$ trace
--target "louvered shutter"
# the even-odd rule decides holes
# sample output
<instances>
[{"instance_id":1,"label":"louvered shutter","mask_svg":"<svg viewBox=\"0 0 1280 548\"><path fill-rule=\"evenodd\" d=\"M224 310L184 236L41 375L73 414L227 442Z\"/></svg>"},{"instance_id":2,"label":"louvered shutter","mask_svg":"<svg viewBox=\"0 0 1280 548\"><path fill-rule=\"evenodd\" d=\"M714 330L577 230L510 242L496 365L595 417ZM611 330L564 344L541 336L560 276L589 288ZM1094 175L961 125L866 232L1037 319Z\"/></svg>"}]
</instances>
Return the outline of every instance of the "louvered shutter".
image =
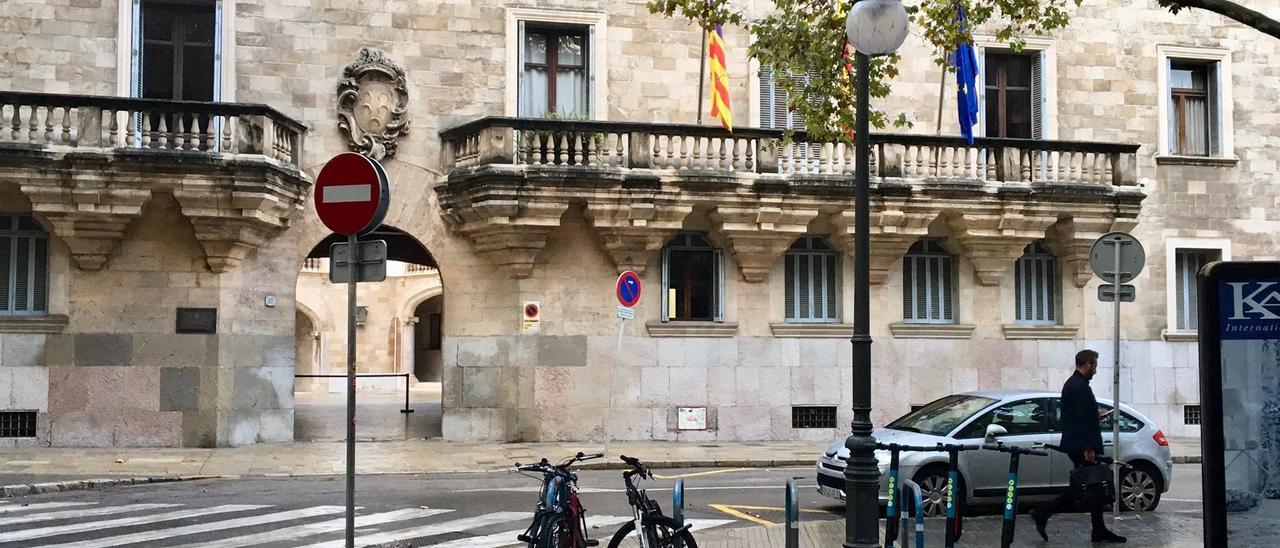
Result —
<instances>
[{"instance_id":1,"label":"louvered shutter","mask_svg":"<svg viewBox=\"0 0 1280 548\"><path fill-rule=\"evenodd\" d=\"M586 46L582 61L583 68L585 75L584 81L586 88L583 93L584 99L584 115L588 120L597 118L592 114L592 107L593 99L592 94L595 88L595 74L592 61L596 43L596 29L595 25L589 25L587 28Z\"/></svg>"},{"instance_id":2,"label":"louvered shutter","mask_svg":"<svg viewBox=\"0 0 1280 548\"><path fill-rule=\"evenodd\" d=\"M213 80L212 101L219 102L221 98L222 47L222 7L224 0L216 0L214 8L214 39L213 62Z\"/></svg>"},{"instance_id":3,"label":"louvered shutter","mask_svg":"<svg viewBox=\"0 0 1280 548\"><path fill-rule=\"evenodd\" d=\"M1166 127L1162 129L1167 132L1165 137L1167 144L1169 154L1177 154L1179 150L1178 135L1179 120L1177 106L1172 95L1173 82L1172 59L1166 58L1164 68L1166 79L1166 88L1158 91L1164 94L1167 104Z\"/></svg>"},{"instance_id":4,"label":"louvered shutter","mask_svg":"<svg viewBox=\"0 0 1280 548\"><path fill-rule=\"evenodd\" d=\"M974 129L974 135L978 137L985 137L987 123L986 119L987 113L986 105L985 58L986 52L985 48L975 48L975 56L977 63L975 68L976 72L975 85L977 94L978 116L976 127Z\"/></svg>"},{"instance_id":5,"label":"louvered shutter","mask_svg":"<svg viewBox=\"0 0 1280 548\"><path fill-rule=\"evenodd\" d=\"M13 245L13 239L0 233L0 313L7 313L13 310L12 283L14 274ZM5 217L0 217L0 221L8 221Z\"/></svg>"},{"instance_id":6,"label":"louvered shutter","mask_svg":"<svg viewBox=\"0 0 1280 548\"><path fill-rule=\"evenodd\" d=\"M16 237L14 241L15 252L14 257L14 297L13 301L15 310L19 312L28 311L30 307L31 271L31 246L29 237Z\"/></svg>"},{"instance_id":7,"label":"louvered shutter","mask_svg":"<svg viewBox=\"0 0 1280 548\"><path fill-rule=\"evenodd\" d=\"M1221 91L1222 84L1219 63L1212 63L1207 68L1207 101L1209 140L1209 155L1218 156L1222 155L1221 139L1222 115L1223 109Z\"/></svg>"},{"instance_id":8,"label":"louvered shutter","mask_svg":"<svg viewBox=\"0 0 1280 548\"><path fill-rule=\"evenodd\" d=\"M526 75L525 67L526 59L526 22L521 20L517 22L518 31L517 58L517 116L524 116L528 115L527 97L529 84Z\"/></svg>"},{"instance_id":9,"label":"louvered shutter","mask_svg":"<svg viewBox=\"0 0 1280 548\"><path fill-rule=\"evenodd\" d=\"M824 255L824 260L826 264L826 275L824 278L824 292L826 304L824 312L823 319L829 321L837 321L839 317L839 292L840 284L838 263L839 259L838 255L831 253Z\"/></svg>"},{"instance_id":10,"label":"louvered shutter","mask_svg":"<svg viewBox=\"0 0 1280 548\"><path fill-rule=\"evenodd\" d=\"M31 237L32 245L32 296L30 306L30 311L39 313L47 311L48 289L48 252L47 237Z\"/></svg>"},{"instance_id":11,"label":"louvered shutter","mask_svg":"<svg viewBox=\"0 0 1280 548\"><path fill-rule=\"evenodd\" d=\"M798 264L798 270L797 274L798 282L798 314L799 318L808 320L813 317L812 310L814 282L814 273L812 267L813 259L813 255L808 253L801 253L796 257Z\"/></svg>"},{"instance_id":12,"label":"louvered shutter","mask_svg":"<svg viewBox=\"0 0 1280 548\"><path fill-rule=\"evenodd\" d=\"M669 300L670 285L669 280L669 273L670 253L668 248L664 247L661 253L661 313L661 321L666 322L670 321L670 316L669 309L670 305Z\"/></svg>"},{"instance_id":13,"label":"louvered shutter","mask_svg":"<svg viewBox=\"0 0 1280 548\"><path fill-rule=\"evenodd\" d=\"M719 322L724 322L724 311L723 307L724 297L724 287L725 283L724 276L723 253L719 248L713 251L714 285L712 291L714 300L713 305L714 321Z\"/></svg>"},{"instance_id":14,"label":"louvered shutter","mask_svg":"<svg viewBox=\"0 0 1280 548\"><path fill-rule=\"evenodd\" d=\"M131 62L132 93L134 97L142 97L143 84L142 80L143 46L143 16L139 0L132 0L132 20L133 24L131 40L132 47Z\"/></svg>"},{"instance_id":15,"label":"louvered shutter","mask_svg":"<svg viewBox=\"0 0 1280 548\"><path fill-rule=\"evenodd\" d=\"M785 318L789 320L796 320L800 318L796 309L797 294L798 290L796 279L796 266L799 260L799 256L789 255L785 256L784 265L785 274L784 293L784 300Z\"/></svg>"},{"instance_id":16,"label":"louvered shutter","mask_svg":"<svg viewBox=\"0 0 1280 548\"><path fill-rule=\"evenodd\" d=\"M1195 330L1198 326L1198 295L1196 283L1197 272L1208 262L1208 254L1202 251L1190 250L1177 250L1175 257L1176 329L1181 330Z\"/></svg>"},{"instance_id":17,"label":"louvered shutter","mask_svg":"<svg viewBox=\"0 0 1280 548\"><path fill-rule=\"evenodd\" d=\"M1032 60L1031 79L1031 107L1032 139L1045 139L1044 114L1046 108L1045 99L1042 64L1045 57L1043 50Z\"/></svg>"}]
</instances>

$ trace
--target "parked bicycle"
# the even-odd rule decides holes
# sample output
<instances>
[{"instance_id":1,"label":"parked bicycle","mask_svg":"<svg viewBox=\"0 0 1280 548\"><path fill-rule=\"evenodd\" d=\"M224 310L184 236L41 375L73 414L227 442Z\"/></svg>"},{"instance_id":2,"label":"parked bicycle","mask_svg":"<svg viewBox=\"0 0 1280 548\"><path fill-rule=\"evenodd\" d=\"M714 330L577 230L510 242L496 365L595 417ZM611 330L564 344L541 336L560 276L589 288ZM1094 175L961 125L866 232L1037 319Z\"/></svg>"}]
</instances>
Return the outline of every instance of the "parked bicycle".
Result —
<instances>
[{"instance_id":1,"label":"parked bicycle","mask_svg":"<svg viewBox=\"0 0 1280 548\"><path fill-rule=\"evenodd\" d=\"M521 472L534 472L542 475L538 502L532 522L525 532L517 536L517 540L527 543L528 548L582 548L598 545L598 540L588 539L585 521L585 509L578 498L577 475L569 469L576 463L603 457L603 454L586 455L580 452L575 456L552 466L544 457L538 464L521 466L518 462L515 467Z\"/></svg>"},{"instance_id":2,"label":"parked bicycle","mask_svg":"<svg viewBox=\"0 0 1280 548\"><path fill-rule=\"evenodd\" d=\"M634 519L622 525L610 541L609 548L697 548L697 544L689 531L690 525L681 525L672 518L662 514L659 504L647 496L645 490L637 488L633 478L653 480L653 473L638 459L622 455L621 459L632 468L623 473L628 496L628 501L633 510Z\"/></svg>"}]
</instances>

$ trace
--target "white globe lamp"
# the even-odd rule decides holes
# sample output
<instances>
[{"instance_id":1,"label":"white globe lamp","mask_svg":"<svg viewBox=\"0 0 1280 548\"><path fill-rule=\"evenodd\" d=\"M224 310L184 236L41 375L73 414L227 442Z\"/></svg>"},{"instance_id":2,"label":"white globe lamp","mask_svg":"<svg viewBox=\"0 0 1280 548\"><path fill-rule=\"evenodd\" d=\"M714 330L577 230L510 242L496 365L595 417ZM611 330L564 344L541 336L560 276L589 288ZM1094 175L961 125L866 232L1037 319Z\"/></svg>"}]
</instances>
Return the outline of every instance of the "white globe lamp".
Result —
<instances>
[{"instance_id":1,"label":"white globe lamp","mask_svg":"<svg viewBox=\"0 0 1280 548\"><path fill-rule=\"evenodd\" d=\"M859 0L854 3L847 17L846 24L846 31L849 41L858 52L868 56L888 55L896 51L903 43L908 33L908 15L900 0Z\"/></svg>"}]
</instances>

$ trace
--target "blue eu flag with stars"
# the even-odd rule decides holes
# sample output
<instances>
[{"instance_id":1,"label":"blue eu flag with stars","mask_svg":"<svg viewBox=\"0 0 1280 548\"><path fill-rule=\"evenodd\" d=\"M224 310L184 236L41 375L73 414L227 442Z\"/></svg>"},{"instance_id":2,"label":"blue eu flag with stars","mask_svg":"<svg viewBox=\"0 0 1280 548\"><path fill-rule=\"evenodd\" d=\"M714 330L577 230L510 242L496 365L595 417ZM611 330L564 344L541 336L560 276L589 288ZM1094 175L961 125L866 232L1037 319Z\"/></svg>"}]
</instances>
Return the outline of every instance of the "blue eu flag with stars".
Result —
<instances>
[{"instance_id":1,"label":"blue eu flag with stars","mask_svg":"<svg viewBox=\"0 0 1280 548\"><path fill-rule=\"evenodd\" d=\"M978 70L976 57L972 44L965 42L958 47L951 57L952 64L956 69L958 113L961 133L969 145L973 145L973 126L978 123L978 116L979 110L976 85L976 78ZM962 27L966 21L962 9L957 16Z\"/></svg>"}]
</instances>

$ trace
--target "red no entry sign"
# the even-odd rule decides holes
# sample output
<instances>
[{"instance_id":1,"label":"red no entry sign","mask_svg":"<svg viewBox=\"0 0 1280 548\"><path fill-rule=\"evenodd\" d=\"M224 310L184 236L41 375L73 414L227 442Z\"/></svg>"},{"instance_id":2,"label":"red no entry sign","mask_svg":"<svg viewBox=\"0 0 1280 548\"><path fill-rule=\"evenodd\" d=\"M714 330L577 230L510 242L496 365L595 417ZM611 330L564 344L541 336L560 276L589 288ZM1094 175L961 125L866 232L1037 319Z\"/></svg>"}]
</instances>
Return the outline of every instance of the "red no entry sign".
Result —
<instances>
[{"instance_id":1,"label":"red no entry sign","mask_svg":"<svg viewBox=\"0 0 1280 548\"><path fill-rule=\"evenodd\" d=\"M366 232L380 225L387 211L389 196L387 176L381 165L376 161L356 153L344 153L336 156L327 163L318 176L313 197L316 210L323 224L335 233L348 235Z\"/></svg>"}]
</instances>

